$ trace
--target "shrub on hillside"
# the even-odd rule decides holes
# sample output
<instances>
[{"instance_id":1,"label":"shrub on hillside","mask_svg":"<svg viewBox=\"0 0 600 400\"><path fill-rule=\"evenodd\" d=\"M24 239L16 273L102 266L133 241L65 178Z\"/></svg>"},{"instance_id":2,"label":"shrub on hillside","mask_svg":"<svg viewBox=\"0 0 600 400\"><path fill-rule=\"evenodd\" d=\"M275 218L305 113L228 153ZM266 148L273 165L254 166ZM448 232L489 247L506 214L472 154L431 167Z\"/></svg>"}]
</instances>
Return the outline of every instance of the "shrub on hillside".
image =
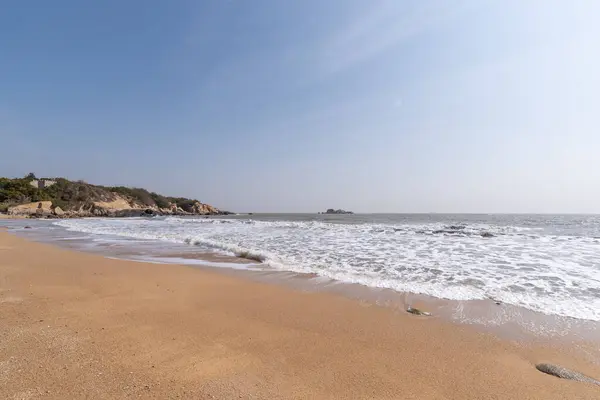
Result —
<instances>
[{"instance_id":1,"label":"shrub on hillside","mask_svg":"<svg viewBox=\"0 0 600 400\"><path fill-rule=\"evenodd\" d=\"M168 208L170 204L170 202L167 197L161 195L154 192L153 191L150 195L154 201L156 205L160 208Z\"/></svg>"},{"instance_id":2,"label":"shrub on hillside","mask_svg":"<svg viewBox=\"0 0 600 400\"><path fill-rule=\"evenodd\" d=\"M110 191L115 192L123 196L130 198L147 206L153 206L156 204L151 194L146 189L140 188L131 188L121 186L117 187L112 187L108 188Z\"/></svg>"},{"instance_id":3,"label":"shrub on hillside","mask_svg":"<svg viewBox=\"0 0 600 400\"><path fill-rule=\"evenodd\" d=\"M0 202L17 202L22 203L30 201L37 192L39 190L30 185L30 180L26 179L16 179L0 178Z\"/></svg>"},{"instance_id":4,"label":"shrub on hillside","mask_svg":"<svg viewBox=\"0 0 600 400\"><path fill-rule=\"evenodd\" d=\"M92 202L107 202L115 200L115 193L124 197L130 201L150 207L155 206L162 208L168 208L172 202L184 210L189 212L193 211L193 206L196 200L178 197L177 198L164 196L141 188L130 188L122 186L112 187L106 187L89 184L83 181L72 181L62 178L53 179L56 183L40 190L29 183L35 178L35 174L30 174L26 177L16 179L0 178L0 204L20 204L30 202L51 201L54 206L59 206L62 210L76 209L83 205L88 205Z\"/></svg>"}]
</instances>

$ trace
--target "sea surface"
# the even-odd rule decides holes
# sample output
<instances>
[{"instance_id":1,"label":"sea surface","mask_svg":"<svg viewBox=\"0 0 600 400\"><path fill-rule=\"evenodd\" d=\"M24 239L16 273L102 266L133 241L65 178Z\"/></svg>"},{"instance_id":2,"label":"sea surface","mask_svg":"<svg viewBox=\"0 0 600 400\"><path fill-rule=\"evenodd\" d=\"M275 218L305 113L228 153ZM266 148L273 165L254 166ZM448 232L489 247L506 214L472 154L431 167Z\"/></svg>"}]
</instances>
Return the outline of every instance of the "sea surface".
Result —
<instances>
[{"instance_id":1,"label":"sea surface","mask_svg":"<svg viewBox=\"0 0 600 400\"><path fill-rule=\"evenodd\" d=\"M221 266L248 269L256 268L308 273L338 281L453 300L467 300L490 299L549 315L600 322L600 216L578 215L509 215L381 214L359 215L263 214L220 217L165 217L118 219L82 219L41 221L34 226L38 235L49 235L55 238L106 251L112 249L141 259L171 262L202 263L201 259L180 256L201 253L247 257L257 260L246 264L224 262Z\"/></svg>"}]
</instances>

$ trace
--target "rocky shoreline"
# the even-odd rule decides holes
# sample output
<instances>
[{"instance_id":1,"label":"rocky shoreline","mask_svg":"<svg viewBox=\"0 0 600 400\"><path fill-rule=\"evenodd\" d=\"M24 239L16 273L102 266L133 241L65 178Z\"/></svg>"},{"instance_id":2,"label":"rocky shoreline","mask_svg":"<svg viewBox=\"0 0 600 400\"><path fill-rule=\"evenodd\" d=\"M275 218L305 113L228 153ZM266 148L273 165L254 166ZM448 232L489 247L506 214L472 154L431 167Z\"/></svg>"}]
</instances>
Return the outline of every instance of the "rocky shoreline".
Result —
<instances>
[{"instance_id":1,"label":"rocky shoreline","mask_svg":"<svg viewBox=\"0 0 600 400\"><path fill-rule=\"evenodd\" d=\"M175 205L165 208L160 208L156 206L148 206L132 205L119 199L111 202L93 202L82 205L77 209L63 210L58 206L53 205L51 201L33 202L10 207L5 215L12 217L30 218L55 219L98 217L116 218L137 217L170 216L198 216L221 215L229 215L234 213L226 211L222 211L210 205L198 202L193 203L187 211Z\"/></svg>"},{"instance_id":2,"label":"rocky shoreline","mask_svg":"<svg viewBox=\"0 0 600 400\"><path fill-rule=\"evenodd\" d=\"M135 188L120 186L109 187L90 184L83 181L73 181L63 178L36 178L35 174L31 173L23 178L6 178L0 177L0 214L13 218L74 218L97 217L132 217L166 215L190 216L227 215L232 213L220 210L212 206L191 198L166 196L140 188Z\"/></svg>"}]
</instances>

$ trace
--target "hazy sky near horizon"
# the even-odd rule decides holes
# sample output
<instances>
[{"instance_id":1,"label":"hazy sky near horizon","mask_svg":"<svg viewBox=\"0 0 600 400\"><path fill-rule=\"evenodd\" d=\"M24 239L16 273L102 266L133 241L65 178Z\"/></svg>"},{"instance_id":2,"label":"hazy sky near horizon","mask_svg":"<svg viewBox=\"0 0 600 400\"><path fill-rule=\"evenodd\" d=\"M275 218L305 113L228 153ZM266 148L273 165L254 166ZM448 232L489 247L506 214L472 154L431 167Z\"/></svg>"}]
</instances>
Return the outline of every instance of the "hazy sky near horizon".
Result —
<instances>
[{"instance_id":1,"label":"hazy sky near horizon","mask_svg":"<svg viewBox=\"0 0 600 400\"><path fill-rule=\"evenodd\" d=\"M314 212L332 207L364 212L531 212L600 213L600 1L550 0L364 1L360 0L300 1L100 1L57 0L53 1L3 1L0 13L0 176L22 176L31 171L44 176L63 176L99 184L138 186L166 194L195 197L221 208L237 211Z\"/></svg>"}]
</instances>

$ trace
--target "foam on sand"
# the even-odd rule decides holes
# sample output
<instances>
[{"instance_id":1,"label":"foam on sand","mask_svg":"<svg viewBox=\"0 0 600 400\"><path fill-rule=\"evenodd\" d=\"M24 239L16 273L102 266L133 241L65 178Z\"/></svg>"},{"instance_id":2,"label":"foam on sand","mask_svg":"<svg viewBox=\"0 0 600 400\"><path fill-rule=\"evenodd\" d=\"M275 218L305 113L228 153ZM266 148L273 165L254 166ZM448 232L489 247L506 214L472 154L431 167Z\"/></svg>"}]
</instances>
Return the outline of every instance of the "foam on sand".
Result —
<instances>
[{"instance_id":1,"label":"foam on sand","mask_svg":"<svg viewBox=\"0 0 600 400\"><path fill-rule=\"evenodd\" d=\"M503 303L520 306L546 314L600 321L600 242L593 237L546 234L534 228L485 224L410 224L332 223L320 221L261 221L249 219L200 219L170 217L151 219L103 219L63 220L55 222L57 226L103 238L121 238L151 240L167 243L187 243L204 250L251 258L275 269L312 274L340 281L455 300L494 299Z\"/></svg>"}]
</instances>

